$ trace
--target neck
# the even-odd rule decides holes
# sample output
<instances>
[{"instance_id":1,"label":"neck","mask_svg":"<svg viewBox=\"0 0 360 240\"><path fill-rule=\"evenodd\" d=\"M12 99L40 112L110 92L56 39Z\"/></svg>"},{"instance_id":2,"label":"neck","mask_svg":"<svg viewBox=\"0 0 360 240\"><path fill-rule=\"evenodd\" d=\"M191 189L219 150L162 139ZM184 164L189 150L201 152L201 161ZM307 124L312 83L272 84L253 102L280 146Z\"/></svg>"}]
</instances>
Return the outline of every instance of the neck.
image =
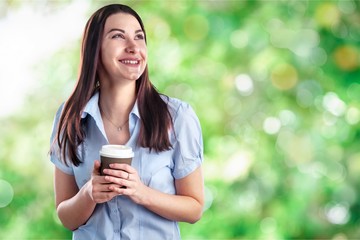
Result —
<instances>
[{"instance_id":1,"label":"neck","mask_svg":"<svg viewBox=\"0 0 360 240\"><path fill-rule=\"evenodd\" d=\"M108 88L100 86L100 92L99 105L101 110L110 118L114 121L120 123L125 122L128 118L128 116L133 107L136 100L135 88L135 84L130 84L126 86L118 87L113 86Z\"/></svg>"}]
</instances>

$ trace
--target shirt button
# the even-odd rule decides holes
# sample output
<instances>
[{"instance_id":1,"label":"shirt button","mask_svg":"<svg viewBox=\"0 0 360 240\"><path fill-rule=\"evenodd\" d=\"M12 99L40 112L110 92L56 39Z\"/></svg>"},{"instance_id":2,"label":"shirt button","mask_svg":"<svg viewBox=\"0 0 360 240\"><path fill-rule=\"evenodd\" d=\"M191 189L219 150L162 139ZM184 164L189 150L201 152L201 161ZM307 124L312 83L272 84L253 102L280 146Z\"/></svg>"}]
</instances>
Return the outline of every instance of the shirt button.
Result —
<instances>
[{"instance_id":1,"label":"shirt button","mask_svg":"<svg viewBox=\"0 0 360 240\"><path fill-rule=\"evenodd\" d=\"M115 233L119 233L121 231L119 229L115 229L114 232Z\"/></svg>"}]
</instances>

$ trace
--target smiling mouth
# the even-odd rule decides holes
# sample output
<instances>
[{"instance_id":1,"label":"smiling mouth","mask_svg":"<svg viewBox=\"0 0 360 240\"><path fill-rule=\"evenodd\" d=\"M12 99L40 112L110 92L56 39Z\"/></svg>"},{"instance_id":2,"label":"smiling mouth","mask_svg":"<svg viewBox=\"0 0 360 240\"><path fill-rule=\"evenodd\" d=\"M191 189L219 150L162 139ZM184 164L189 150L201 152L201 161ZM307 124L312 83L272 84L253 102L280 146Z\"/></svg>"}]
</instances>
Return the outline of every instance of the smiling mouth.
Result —
<instances>
[{"instance_id":1,"label":"smiling mouth","mask_svg":"<svg viewBox=\"0 0 360 240\"><path fill-rule=\"evenodd\" d=\"M138 60L120 60L121 63L126 64L133 65L137 65L141 62Z\"/></svg>"}]
</instances>

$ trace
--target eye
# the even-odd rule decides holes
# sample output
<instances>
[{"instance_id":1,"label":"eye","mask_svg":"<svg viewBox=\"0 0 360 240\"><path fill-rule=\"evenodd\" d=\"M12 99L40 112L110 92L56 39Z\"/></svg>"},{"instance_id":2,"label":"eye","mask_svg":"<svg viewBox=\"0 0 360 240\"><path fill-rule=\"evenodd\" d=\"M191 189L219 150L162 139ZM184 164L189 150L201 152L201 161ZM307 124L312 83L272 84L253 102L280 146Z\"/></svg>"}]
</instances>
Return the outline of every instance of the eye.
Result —
<instances>
[{"instance_id":1,"label":"eye","mask_svg":"<svg viewBox=\"0 0 360 240\"><path fill-rule=\"evenodd\" d=\"M145 39L145 38L144 34L140 33L142 34L138 34L135 36L135 40L141 40Z\"/></svg>"},{"instance_id":2,"label":"eye","mask_svg":"<svg viewBox=\"0 0 360 240\"><path fill-rule=\"evenodd\" d=\"M125 37L123 34L119 33L115 34L110 38L115 39L120 38L124 39Z\"/></svg>"}]
</instances>

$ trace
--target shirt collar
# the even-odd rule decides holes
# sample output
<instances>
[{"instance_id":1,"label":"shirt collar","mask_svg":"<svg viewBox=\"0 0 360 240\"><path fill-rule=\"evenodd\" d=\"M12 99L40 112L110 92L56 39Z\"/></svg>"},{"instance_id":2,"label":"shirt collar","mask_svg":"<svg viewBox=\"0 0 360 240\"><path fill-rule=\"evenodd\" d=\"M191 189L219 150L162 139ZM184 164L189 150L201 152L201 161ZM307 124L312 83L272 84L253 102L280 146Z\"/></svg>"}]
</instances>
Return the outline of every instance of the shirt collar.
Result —
<instances>
[{"instance_id":1,"label":"shirt collar","mask_svg":"<svg viewBox=\"0 0 360 240\"><path fill-rule=\"evenodd\" d=\"M101 116L99 106L99 92L96 92L91 98L86 105L82 113L81 119L82 118L86 118L86 117L88 114L92 116L96 121L101 119ZM130 115L134 115L138 118L140 119L140 115L138 105L137 99L132 110L131 109Z\"/></svg>"},{"instance_id":2,"label":"shirt collar","mask_svg":"<svg viewBox=\"0 0 360 240\"><path fill-rule=\"evenodd\" d=\"M138 108L138 104L137 99L136 101L131 112L130 111L130 115L134 115L138 118L140 119L139 109Z\"/></svg>"},{"instance_id":3,"label":"shirt collar","mask_svg":"<svg viewBox=\"0 0 360 240\"><path fill-rule=\"evenodd\" d=\"M88 114L92 116L95 120L98 120L100 116L101 119L101 117L98 103L99 101L99 92L96 92L91 98L86 105L82 113L82 114L81 118L85 118Z\"/></svg>"}]
</instances>

